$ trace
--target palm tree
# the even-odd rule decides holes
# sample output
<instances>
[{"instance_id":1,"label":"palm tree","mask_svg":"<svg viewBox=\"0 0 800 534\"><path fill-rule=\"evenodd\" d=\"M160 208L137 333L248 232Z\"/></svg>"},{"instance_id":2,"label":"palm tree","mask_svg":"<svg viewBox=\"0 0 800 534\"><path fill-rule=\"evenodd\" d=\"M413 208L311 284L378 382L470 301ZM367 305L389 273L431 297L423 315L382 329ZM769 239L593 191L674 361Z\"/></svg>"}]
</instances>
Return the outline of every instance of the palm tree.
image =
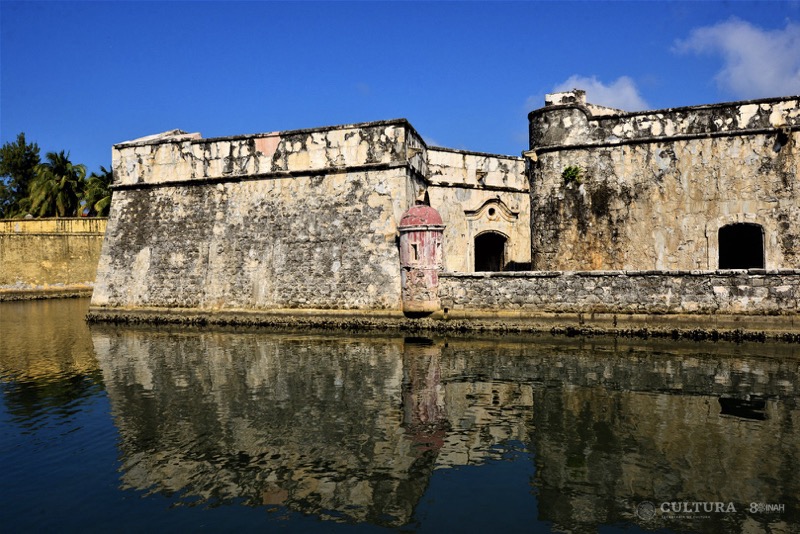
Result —
<instances>
[{"instance_id":1,"label":"palm tree","mask_svg":"<svg viewBox=\"0 0 800 534\"><path fill-rule=\"evenodd\" d=\"M37 174L30 186L31 213L37 217L56 216L61 217L77 215L80 200L85 184L86 168L81 164L74 165L69 159L69 155L62 150L60 153L48 152L44 163L37 166Z\"/></svg>"},{"instance_id":2,"label":"palm tree","mask_svg":"<svg viewBox=\"0 0 800 534\"><path fill-rule=\"evenodd\" d=\"M89 215L104 217L108 215L111 201L111 192L110 187L113 181L113 172L101 166L99 174L93 172L88 178L82 200L85 209L89 208Z\"/></svg>"}]
</instances>

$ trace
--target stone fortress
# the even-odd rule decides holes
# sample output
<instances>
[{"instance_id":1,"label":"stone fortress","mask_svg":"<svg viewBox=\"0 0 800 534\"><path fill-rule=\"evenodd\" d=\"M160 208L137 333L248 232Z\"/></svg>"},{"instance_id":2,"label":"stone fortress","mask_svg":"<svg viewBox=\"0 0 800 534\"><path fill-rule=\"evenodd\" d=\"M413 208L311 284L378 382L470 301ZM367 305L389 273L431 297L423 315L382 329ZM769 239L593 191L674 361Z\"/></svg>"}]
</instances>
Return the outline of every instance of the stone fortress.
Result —
<instances>
[{"instance_id":1,"label":"stone fortress","mask_svg":"<svg viewBox=\"0 0 800 534\"><path fill-rule=\"evenodd\" d=\"M405 315L509 324L628 326L699 324L712 328L795 331L800 285L800 209L796 187L800 96L630 113L587 103L583 90L547 95L544 107L529 113L530 147L520 158L428 146L406 119L213 139L177 130L116 145L113 150L115 192L89 315L96 319L142 318L156 320L197 319L226 322L261 322L332 317L400 320Z\"/></svg>"}]
</instances>

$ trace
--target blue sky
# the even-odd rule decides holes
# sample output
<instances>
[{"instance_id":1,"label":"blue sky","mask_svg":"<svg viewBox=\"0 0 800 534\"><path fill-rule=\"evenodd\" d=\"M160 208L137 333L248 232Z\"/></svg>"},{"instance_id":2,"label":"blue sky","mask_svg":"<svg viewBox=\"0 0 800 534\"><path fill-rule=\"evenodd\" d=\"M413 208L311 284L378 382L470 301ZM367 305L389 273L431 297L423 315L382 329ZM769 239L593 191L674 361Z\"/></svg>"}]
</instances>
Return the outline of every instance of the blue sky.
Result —
<instances>
[{"instance_id":1,"label":"blue sky","mask_svg":"<svg viewBox=\"0 0 800 534\"><path fill-rule=\"evenodd\" d=\"M652 109L746 99L800 94L800 2L196 2L1 2L0 7L0 142L13 141L21 131L43 151L69 151L73 162L86 164L89 171L110 166L112 144L176 128L214 137L406 117L429 143L454 148L515 155L527 148L527 112L543 105L544 94L577 86L587 90L589 101L629 110Z\"/></svg>"}]
</instances>

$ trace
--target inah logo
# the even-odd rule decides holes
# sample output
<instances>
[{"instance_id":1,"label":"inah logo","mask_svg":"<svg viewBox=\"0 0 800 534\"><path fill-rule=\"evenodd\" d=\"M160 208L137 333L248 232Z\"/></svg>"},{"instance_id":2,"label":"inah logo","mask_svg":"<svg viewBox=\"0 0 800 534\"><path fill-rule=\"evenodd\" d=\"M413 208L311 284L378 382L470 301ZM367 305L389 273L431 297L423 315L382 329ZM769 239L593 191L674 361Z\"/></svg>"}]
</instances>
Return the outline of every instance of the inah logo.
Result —
<instances>
[{"instance_id":1,"label":"inah logo","mask_svg":"<svg viewBox=\"0 0 800 534\"><path fill-rule=\"evenodd\" d=\"M640 518L644 520L648 520L652 519L655 515L656 511L656 507L653 503L648 501L645 501L638 504L636 510L636 515Z\"/></svg>"}]
</instances>

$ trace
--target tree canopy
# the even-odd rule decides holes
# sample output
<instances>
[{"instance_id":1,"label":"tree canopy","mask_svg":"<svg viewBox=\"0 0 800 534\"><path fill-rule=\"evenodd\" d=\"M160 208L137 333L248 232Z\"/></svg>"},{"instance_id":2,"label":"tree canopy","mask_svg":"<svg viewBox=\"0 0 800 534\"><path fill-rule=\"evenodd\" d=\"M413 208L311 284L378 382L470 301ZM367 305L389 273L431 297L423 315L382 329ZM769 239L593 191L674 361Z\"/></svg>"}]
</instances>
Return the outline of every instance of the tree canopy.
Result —
<instances>
[{"instance_id":1,"label":"tree canopy","mask_svg":"<svg viewBox=\"0 0 800 534\"><path fill-rule=\"evenodd\" d=\"M8 218L24 214L28 203L22 201L28 197L30 184L36 176L36 168L40 163L39 148L36 143L28 144L24 133L19 133L16 142L4 144L0 150L0 202L0 218Z\"/></svg>"},{"instance_id":2,"label":"tree canopy","mask_svg":"<svg viewBox=\"0 0 800 534\"><path fill-rule=\"evenodd\" d=\"M92 172L86 183L83 197L84 209L87 210L89 215L94 215L103 217L108 215L111 201L111 192L110 187L113 180L113 172L101 165L99 173Z\"/></svg>"},{"instance_id":3,"label":"tree canopy","mask_svg":"<svg viewBox=\"0 0 800 534\"><path fill-rule=\"evenodd\" d=\"M37 175L31 183L29 191L29 196L31 203L30 210L33 215L39 217L56 216L60 217L79 216L78 210L85 183L86 173L85 165L80 164L74 165L69 159L69 155L62 151L60 153L48 152L44 163L37 166Z\"/></svg>"},{"instance_id":4,"label":"tree canopy","mask_svg":"<svg viewBox=\"0 0 800 534\"><path fill-rule=\"evenodd\" d=\"M40 161L38 144L27 144L24 133L20 133L14 143L5 143L0 150L0 218L16 218L28 216L45 217L107 216L110 207L113 173L101 165L99 173L93 172L87 179L85 166L71 162L68 151L47 152L44 163Z\"/></svg>"}]
</instances>

